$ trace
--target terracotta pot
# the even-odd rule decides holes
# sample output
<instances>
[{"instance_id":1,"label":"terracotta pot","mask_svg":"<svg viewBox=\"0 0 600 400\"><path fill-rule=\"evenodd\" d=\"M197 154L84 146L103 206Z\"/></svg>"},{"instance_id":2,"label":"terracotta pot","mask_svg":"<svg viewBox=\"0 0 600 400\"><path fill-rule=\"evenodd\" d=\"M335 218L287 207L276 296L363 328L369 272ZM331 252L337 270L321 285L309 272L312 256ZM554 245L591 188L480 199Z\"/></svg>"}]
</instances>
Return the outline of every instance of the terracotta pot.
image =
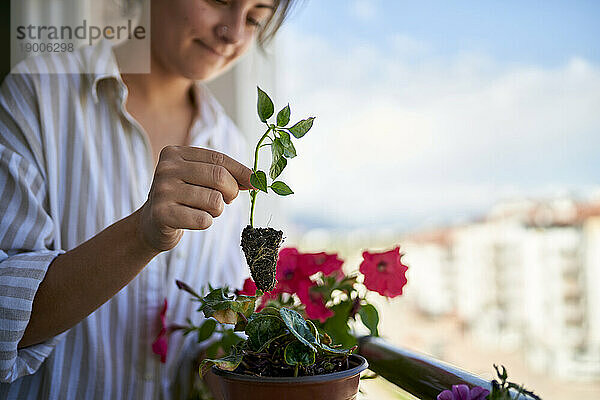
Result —
<instances>
[{"instance_id":1,"label":"terracotta pot","mask_svg":"<svg viewBox=\"0 0 600 400\"><path fill-rule=\"evenodd\" d=\"M260 377L238 374L213 367L212 371L215 375L220 391L220 398L224 400L281 400L355 400L358 392L360 373L368 367L366 359L358 355L351 355L349 359L351 369L322 375L299 377Z\"/></svg>"}]
</instances>

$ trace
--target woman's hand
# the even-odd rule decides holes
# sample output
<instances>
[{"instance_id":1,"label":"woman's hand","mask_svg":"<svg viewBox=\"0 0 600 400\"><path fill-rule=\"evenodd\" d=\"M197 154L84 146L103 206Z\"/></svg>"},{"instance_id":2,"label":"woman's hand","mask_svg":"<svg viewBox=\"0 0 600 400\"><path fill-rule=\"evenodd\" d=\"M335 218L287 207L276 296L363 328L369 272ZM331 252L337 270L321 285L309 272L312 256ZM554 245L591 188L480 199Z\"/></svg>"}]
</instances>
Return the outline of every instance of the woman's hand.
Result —
<instances>
[{"instance_id":1,"label":"woman's hand","mask_svg":"<svg viewBox=\"0 0 600 400\"><path fill-rule=\"evenodd\" d=\"M138 233L145 244L157 251L165 251L174 247L183 235L183 229L203 230L211 226L213 219L222 213L226 204L231 203L237 196L240 190L252 189L250 182L251 170L228 156L212 150L186 146L167 146L161 151L148 199L141 209L138 225Z\"/></svg>"}]
</instances>

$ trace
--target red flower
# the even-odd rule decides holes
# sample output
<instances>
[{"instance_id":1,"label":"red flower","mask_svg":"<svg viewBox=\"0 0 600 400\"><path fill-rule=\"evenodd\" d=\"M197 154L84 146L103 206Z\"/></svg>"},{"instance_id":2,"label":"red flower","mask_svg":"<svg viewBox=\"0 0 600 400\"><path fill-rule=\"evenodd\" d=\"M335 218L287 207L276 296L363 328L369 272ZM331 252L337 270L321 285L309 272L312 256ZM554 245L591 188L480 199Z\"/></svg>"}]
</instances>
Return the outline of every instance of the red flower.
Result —
<instances>
[{"instance_id":1,"label":"red flower","mask_svg":"<svg viewBox=\"0 0 600 400\"><path fill-rule=\"evenodd\" d=\"M317 319L322 323L335 314L330 309L325 306L323 296L319 293L310 290L314 285L314 283L310 281L301 281L298 288L297 295L300 300L305 306L305 310L306 316L310 319Z\"/></svg>"},{"instance_id":2,"label":"red flower","mask_svg":"<svg viewBox=\"0 0 600 400\"><path fill-rule=\"evenodd\" d=\"M336 271L340 271L344 261L338 258L336 254L328 254L324 252L318 253L304 253L298 255L298 267L305 275L310 276L318 272L323 272L324 275L329 275Z\"/></svg>"},{"instance_id":3,"label":"red flower","mask_svg":"<svg viewBox=\"0 0 600 400\"><path fill-rule=\"evenodd\" d=\"M329 317L333 315L332 311L326 308L322 295L310 291L309 288L316 284L309 278L316 273L322 272L326 275L336 274L344 276L341 270L343 262L336 254L318 253L299 253L296 248L284 248L279 253L276 271L277 284L273 291L263 294L260 299L260 303L257 311L261 310L269 300L278 298L283 293L296 294L301 301L306 307L306 313L309 319L318 319L323 322ZM242 290L238 291L239 294L254 296L257 288L251 279L247 279Z\"/></svg>"},{"instance_id":4,"label":"red flower","mask_svg":"<svg viewBox=\"0 0 600 400\"><path fill-rule=\"evenodd\" d=\"M407 281L405 274L408 267L402 264L401 259L402 255L399 252L399 246L394 249L386 252L378 253L363 252L363 261L360 266L360 271L364 276L364 284L370 290L375 291L384 296L392 298L402 294L402 290Z\"/></svg>"},{"instance_id":5,"label":"red flower","mask_svg":"<svg viewBox=\"0 0 600 400\"><path fill-rule=\"evenodd\" d=\"M254 296L256 293L257 288L254 282L251 278L247 278L245 281L242 289L237 291L237 294L240 295Z\"/></svg>"},{"instance_id":6,"label":"red flower","mask_svg":"<svg viewBox=\"0 0 600 400\"><path fill-rule=\"evenodd\" d=\"M166 360L168 348L168 332L166 324L166 313L168 305L165 297L163 307L160 313L160 320L161 328L159 333L156 339L152 344L152 349L155 354L160 355L161 359L161 363L166 363Z\"/></svg>"},{"instance_id":7,"label":"red flower","mask_svg":"<svg viewBox=\"0 0 600 400\"><path fill-rule=\"evenodd\" d=\"M238 290L236 294L240 295L255 296L257 288L254 282L251 278L247 278L244 283L242 290ZM277 298L279 294L275 288L273 291L265 293L259 298L258 302L259 300L258 306L256 310L257 312L262 310L268 302L269 300Z\"/></svg>"},{"instance_id":8,"label":"red flower","mask_svg":"<svg viewBox=\"0 0 600 400\"><path fill-rule=\"evenodd\" d=\"M277 264L276 278L278 282L273 292L280 293L296 293L301 282L310 282L309 277L298 262L300 254L295 248L284 248L279 253Z\"/></svg>"}]
</instances>

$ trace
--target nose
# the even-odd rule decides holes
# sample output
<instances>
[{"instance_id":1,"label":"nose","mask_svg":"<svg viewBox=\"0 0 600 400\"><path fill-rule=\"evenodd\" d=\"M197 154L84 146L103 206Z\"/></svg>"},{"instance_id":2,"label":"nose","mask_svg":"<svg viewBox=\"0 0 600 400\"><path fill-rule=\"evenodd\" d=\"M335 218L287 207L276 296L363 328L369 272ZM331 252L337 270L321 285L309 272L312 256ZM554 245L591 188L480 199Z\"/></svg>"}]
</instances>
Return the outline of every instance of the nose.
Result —
<instances>
[{"instance_id":1,"label":"nose","mask_svg":"<svg viewBox=\"0 0 600 400\"><path fill-rule=\"evenodd\" d=\"M241 41L244 37L246 16L244 10L239 7L232 7L223 17L220 24L215 27L217 37L228 44L235 44Z\"/></svg>"}]
</instances>

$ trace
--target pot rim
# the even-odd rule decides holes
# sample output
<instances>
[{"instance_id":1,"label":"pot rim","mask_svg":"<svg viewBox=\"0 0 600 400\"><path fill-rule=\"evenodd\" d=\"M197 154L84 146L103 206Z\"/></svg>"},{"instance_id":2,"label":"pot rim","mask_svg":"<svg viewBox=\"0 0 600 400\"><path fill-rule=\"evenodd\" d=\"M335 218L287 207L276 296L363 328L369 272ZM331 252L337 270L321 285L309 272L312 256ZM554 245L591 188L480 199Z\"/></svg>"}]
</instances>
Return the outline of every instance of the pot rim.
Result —
<instances>
[{"instance_id":1,"label":"pot rim","mask_svg":"<svg viewBox=\"0 0 600 400\"><path fill-rule=\"evenodd\" d=\"M295 377L263 377L240 374L220 369L214 366L211 369L214 374L220 376L230 379L239 381L254 382L287 383L295 383L300 384L305 383L324 382L351 377L356 375L367 369L369 365L365 358L357 354L353 354L349 356L360 363L356 366L347 370L319 375Z\"/></svg>"}]
</instances>

